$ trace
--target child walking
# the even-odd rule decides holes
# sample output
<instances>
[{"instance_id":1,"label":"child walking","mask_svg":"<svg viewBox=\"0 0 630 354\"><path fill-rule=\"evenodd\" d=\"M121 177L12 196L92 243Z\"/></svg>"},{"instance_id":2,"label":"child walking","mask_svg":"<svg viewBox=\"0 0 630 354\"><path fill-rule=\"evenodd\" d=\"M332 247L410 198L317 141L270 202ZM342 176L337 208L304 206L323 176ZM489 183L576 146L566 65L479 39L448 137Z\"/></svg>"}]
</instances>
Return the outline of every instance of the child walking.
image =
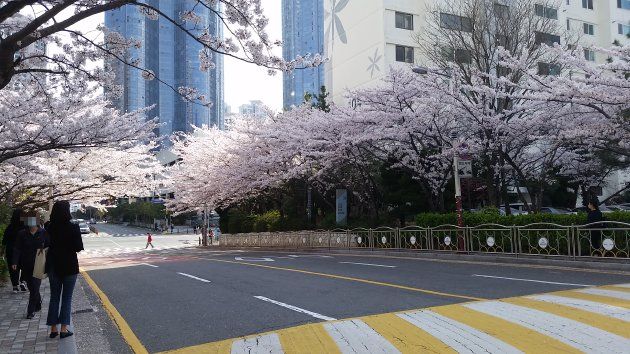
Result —
<instances>
[{"instance_id":1,"label":"child walking","mask_svg":"<svg viewBox=\"0 0 630 354\"><path fill-rule=\"evenodd\" d=\"M153 249L154 247L152 243L152 237L151 233L147 233L147 243L145 248L146 250L149 246L150 245Z\"/></svg>"}]
</instances>

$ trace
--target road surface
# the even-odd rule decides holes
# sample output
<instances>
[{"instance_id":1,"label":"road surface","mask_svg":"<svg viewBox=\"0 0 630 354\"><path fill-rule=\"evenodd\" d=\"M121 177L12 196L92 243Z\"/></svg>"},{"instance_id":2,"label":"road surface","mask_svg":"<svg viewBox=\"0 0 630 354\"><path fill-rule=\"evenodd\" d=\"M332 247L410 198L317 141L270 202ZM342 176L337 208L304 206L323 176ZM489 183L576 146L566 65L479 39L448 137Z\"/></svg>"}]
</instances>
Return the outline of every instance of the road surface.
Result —
<instances>
[{"instance_id":1,"label":"road surface","mask_svg":"<svg viewBox=\"0 0 630 354\"><path fill-rule=\"evenodd\" d=\"M120 316L118 320L130 329L132 346L152 352L175 350L182 352L336 352L417 352L423 350L442 352L471 350L501 353L522 351L547 352L626 352L630 345L630 273L620 272L446 260L409 259L368 255L311 254L263 251L183 248L93 259L86 272ZM112 261L100 266L97 261Z\"/></svg>"}]
</instances>

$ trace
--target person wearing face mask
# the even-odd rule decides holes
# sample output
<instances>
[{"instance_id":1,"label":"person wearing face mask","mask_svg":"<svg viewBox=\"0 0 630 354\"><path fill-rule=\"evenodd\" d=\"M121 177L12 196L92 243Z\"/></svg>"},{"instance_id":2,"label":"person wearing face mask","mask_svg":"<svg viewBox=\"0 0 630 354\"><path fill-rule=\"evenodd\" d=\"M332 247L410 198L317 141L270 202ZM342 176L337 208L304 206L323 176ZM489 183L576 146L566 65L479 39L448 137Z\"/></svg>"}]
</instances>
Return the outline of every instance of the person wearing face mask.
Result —
<instances>
[{"instance_id":1,"label":"person wearing face mask","mask_svg":"<svg viewBox=\"0 0 630 354\"><path fill-rule=\"evenodd\" d=\"M48 247L49 243L47 232L38 226L38 219L35 212L30 212L25 214L24 224L26 228L21 230L17 235L13 249L12 269L15 270L19 267L22 271L22 279L26 281L29 292L29 300L27 310L27 319L32 319L35 312L41 311L41 297L40 290L41 280L33 276L36 255L39 250Z\"/></svg>"}]
</instances>

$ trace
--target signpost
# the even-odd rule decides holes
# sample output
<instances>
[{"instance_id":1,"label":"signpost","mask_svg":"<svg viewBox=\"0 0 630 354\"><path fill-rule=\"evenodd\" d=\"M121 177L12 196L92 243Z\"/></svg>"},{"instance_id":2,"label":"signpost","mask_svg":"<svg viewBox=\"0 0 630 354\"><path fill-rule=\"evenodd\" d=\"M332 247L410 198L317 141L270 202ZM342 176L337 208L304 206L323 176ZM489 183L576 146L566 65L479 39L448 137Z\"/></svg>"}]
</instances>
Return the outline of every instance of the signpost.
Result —
<instances>
[{"instance_id":1,"label":"signpost","mask_svg":"<svg viewBox=\"0 0 630 354\"><path fill-rule=\"evenodd\" d=\"M347 223L347 202L348 198L346 189L336 189L336 224L344 227Z\"/></svg>"}]
</instances>

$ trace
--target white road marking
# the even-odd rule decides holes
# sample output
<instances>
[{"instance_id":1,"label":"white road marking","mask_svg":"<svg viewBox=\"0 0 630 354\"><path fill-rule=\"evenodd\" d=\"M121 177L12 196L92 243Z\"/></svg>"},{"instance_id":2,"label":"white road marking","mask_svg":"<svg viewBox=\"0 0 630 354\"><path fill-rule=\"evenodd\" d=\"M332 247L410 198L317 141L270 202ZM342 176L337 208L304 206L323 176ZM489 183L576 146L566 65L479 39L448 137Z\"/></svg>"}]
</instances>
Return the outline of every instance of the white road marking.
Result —
<instances>
[{"instance_id":1,"label":"white road marking","mask_svg":"<svg viewBox=\"0 0 630 354\"><path fill-rule=\"evenodd\" d=\"M141 263L139 264L151 267L158 268L158 266L146 263Z\"/></svg>"},{"instance_id":2,"label":"white road marking","mask_svg":"<svg viewBox=\"0 0 630 354\"><path fill-rule=\"evenodd\" d=\"M366 263L348 262L340 262L338 263L344 264L363 265L368 266L381 267L392 268L396 268L397 266L386 265L376 264Z\"/></svg>"},{"instance_id":3,"label":"white road marking","mask_svg":"<svg viewBox=\"0 0 630 354\"><path fill-rule=\"evenodd\" d=\"M483 352L492 353L523 353L516 348L504 342L474 328L429 310L420 310L420 311L398 314L398 316L430 334L446 344L459 353L468 352L479 353Z\"/></svg>"},{"instance_id":4,"label":"white road marking","mask_svg":"<svg viewBox=\"0 0 630 354\"><path fill-rule=\"evenodd\" d=\"M535 300L567 306L615 318L625 321L630 322L630 310L620 307L605 304L591 301L566 297L554 295L545 295L536 295L527 297Z\"/></svg>"},{"instance_id":5,"label":"white road marking","mask_svg":"<svg viewBox=\"0 0 630 354\"><path fill-rule=\"evenodd\" d=\"M248 353L253 354L277 354L284 353L278 335L274 333L241 339L234 341L231 348L231 353L236 354Z\"/></svg>"},{"instance_id":6,"label":"white road marking","mask_svg":"<svg viewBox=\"0 0 630 354\"><path fill-rule=\"evenodd\" d=\"M590 287L595 285L579 284L572 283L556 282L546 281L529 279L515 278L505 277L495 276L476 274L474 274L471 276L478 277L490 278L501 279L519 281L531 282L558 285L567 285L571 286Z\"/></svg>"},{"instance_id":7,"label":"white road marking","mask_svg":"<svg viewBox=\"0 0 630 354\"><path fill-rule=\"evenodd\" d=\"M630 283L626 284L621 284L615 285L613 286L619 287L630 288Z\"/></svg>"},{"instance_id":8,"label":"white road marking","mask_svg":"<svg viewBox=\"0 0 630 354\"><path fill-rule=\"evenodd\" d=\"M376 353L400 353L396 348L378 333L361 320L356 319L347 321L328 323L324 324L324 328L335 342L342 353L363 353L367 354Z\"/></svg>"},{"instance_id":9,"label":"white road marking","mask_svg":"<svg viewBox=\"0 0 630 354\"><path fill-rule=\"evenodd\" d=\"M201 278L188 274L179 272L176 273L193 279L195 279L206 283L210 283L211 281Z\"/></svg>"},{"instance_id":10,"label":"white road marking","mask_svg":"<svg viewBox=\"0 0 630 354\"><path fill-rule=\"evenodd\" d=\"M462 305L471 309L515 323L556 339L581 351L591 353L627 353L627 349L630 348L630 340L617 335L570 319L529 308L498 301L488 301L484 302L470 303Z\"/></svg>"},{"instance_id":11,"label":"white road marking","mask_svg":"<svg viewBox=\"0 0 630 354\"><path fill-rule=\"evenodd\" d=\"M590 289L583 289L577 290L580 292L589 294L598 295L616 298L630 301L630 293L625 292L621 291L615 291L606 289L592 288Z\"/></svg>"},{"instance_id":12,"label":"white road marking","mask_svg":"<svg viewBox=\"0 0 630 354\"><path fill-rule=\"evenodd\" d=\"M266 257L261 258L253 257L235 257L235 260L241 261L258 262L274 262L274 260L270 258L264 258Z\"/></svg>"},{"instance_id":13,"label":"white road marking","mask_svg":"<svg viewBox=\"0 0 630 354\"><path fill-rule=\"evenodd\" d=\"M109 241L120 247L124 247L122 245L118 243L111 239L109 239Z\"/></svg>"},{"instance_id":14,"label":"white road marking","mask_svg":"<svg viewBox=\"0 0 630 354\"><path fill-rule=\"evenodd\" d=\"M257 299L272 303L292 310L298 312L306 314L311 316L315 318L321 319L327 321L332 321L336 320L336 319L304 309L291 305L261 296L253 296Z\"/></svg>"}]
</instances>

